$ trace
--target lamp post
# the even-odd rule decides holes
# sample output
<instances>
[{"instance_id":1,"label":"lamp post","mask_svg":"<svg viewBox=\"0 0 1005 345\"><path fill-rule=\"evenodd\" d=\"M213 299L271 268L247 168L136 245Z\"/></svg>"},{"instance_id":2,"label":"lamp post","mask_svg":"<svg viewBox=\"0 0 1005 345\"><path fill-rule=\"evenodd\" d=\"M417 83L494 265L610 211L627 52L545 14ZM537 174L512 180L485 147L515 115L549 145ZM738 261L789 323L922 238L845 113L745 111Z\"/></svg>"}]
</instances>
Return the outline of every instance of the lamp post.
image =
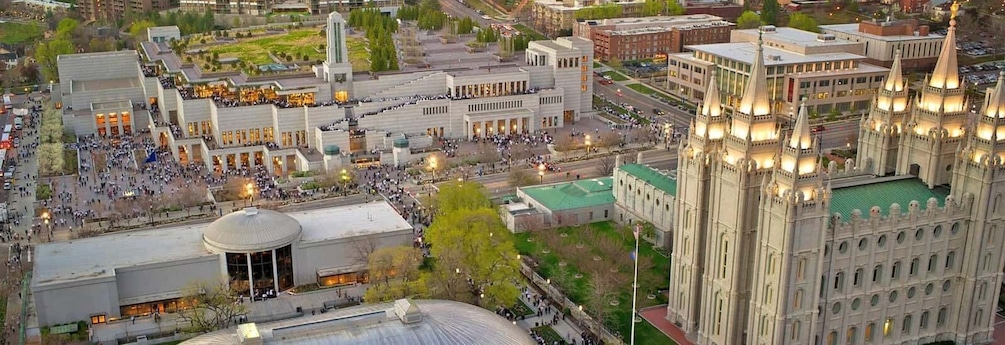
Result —
<instances>
[{"instance_id":1,"label":"lamp post","mask_svg":"<svg viewBox=\"0 0 1005 345\"><path fill-rule=\"evenodd\" d=\"M150 220L150 224L152 227L153 223L153 205L150 205L149 208L148 213Z\"/></svg>"},{"instance_id":2,"label":"lamp post","mask_svg":"<svg viewBox=\"0 0 1005 345\"><path fill-rule=\"evenodd\" d=\"M346 169L342 169L340 173L340 177L342 181L343 185L343 187L342 192L346 195L348 194L347 187L347 183L349 179L349 177Z\"/></svg>"},{"instance_id":3,"label":"lamp post","mask_svg":"<svg viewBox=\"0 0 1005 345\"><path fill-rule=\"evenodd\" d=\"M586 158L590 157L589 156L591 144L591 139L590 135L586 135L585 137L585 141L584 142L587 149L586 150Z\"/></svg>"},{"instance_id":4,"label":"lamp post","mask_svg":"<svg viewBox=\"0 0 1005 345\"><path fill-rule=\"evenodd\" d=\"M540 163L538 167L538 172L540 179L540 183L543 184L543 180L544 172L546 168L544 163Z\"/></svg>"},{"instance_id":5,"label":"lamp post","mask_svg":"<svg viewBox=\"0 0 1005 345\"><path fill-rule=\"evenodd\" d=\"M50 215L48 211L44 211L41 216L45 225L46 225L46 228L51 231L50 219Z\"/></svg>"},{"instance_id":6,"label":"lamp post","mask_svg":"<svg viewBox=\"0 0 1005 345\"><path fill-rule=\"evenodd\" d=\"M245 189L248 195L251 206L253 206L254 198L254 185L250 182L249 182L245 185Z\"/></svg>"}]
</instances>

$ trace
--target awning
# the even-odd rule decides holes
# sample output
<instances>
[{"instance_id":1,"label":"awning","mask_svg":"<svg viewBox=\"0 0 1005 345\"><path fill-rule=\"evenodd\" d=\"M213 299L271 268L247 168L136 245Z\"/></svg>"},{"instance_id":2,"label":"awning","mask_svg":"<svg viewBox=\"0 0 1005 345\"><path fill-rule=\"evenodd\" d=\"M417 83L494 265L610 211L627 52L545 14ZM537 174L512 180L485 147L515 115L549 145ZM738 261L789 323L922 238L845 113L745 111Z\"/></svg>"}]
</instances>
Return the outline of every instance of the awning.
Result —
<instances>
[{"instance_id":1,"label":"awning","mask_svg":"<svg viewBox=\"0 0 1005 345\"><path fill-rule=\"evenodd\" d=\"M361 271L366 269L366 264L359 264L353 265L331 268L318 269L317 273L318 277L325 277L347 273Z\"/></svg>"}]
</instances>

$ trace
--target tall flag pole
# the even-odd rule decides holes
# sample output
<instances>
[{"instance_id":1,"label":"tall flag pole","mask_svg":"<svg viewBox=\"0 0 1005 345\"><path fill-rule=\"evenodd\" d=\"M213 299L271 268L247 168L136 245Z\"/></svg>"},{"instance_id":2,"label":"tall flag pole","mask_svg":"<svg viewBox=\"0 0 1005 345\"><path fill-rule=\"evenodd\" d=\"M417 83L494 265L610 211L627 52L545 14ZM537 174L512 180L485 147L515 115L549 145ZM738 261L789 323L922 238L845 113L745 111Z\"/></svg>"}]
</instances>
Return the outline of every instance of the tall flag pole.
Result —
<instances>
[{"instance_id":1,"label":"tall flag pole","mask_svg":"<svg viewBox=\"0 0 1005 345\"><path fill-rule=\"evenodd\" d=\"M636 224L634 229L635 245L635 249L633 254L634 268L633 290L632 301L631 326L630 341L629 345L635 345L636 314L637 302L638 278L639 245L640 239L641 224Z\"/></svg>"}]
</instances>

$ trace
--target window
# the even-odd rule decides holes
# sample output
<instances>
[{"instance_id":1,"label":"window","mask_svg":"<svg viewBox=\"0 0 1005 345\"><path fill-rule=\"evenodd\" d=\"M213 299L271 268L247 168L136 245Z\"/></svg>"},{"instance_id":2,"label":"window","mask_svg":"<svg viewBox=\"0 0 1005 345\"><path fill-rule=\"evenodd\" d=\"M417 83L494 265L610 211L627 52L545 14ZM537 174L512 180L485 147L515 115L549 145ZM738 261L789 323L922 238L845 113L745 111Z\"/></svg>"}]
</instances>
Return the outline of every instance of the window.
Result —
<instances>
[{"instance_id":1,"label":"window","mask_svg":"<svg viewBox=\"0 0 1005 345\"><path fill-rule=\"evenodd\" d=\"M91 316L91 324L99 324L106 323L106 317L105 313L100 315L95 315Z\"/></svg>"},{"instance_id":2,"label":"window","mask_svg":"<svg viewBox=\"0 0 1005 345\"><path fill-rule=\"evenodd\" d=\"M916 230L916 234L915 236L917 241L921 241L923 239L924 233L924 229L919 228L919 229Z\"/></svg>"},{"instance_id":3,"label":"window","mask_svg":"<svg viewBox=\"0 0 1005 345\"><path fill-rule=\"evenodd\" d=\"M887 239L886 235L882 235L878 238L877 243L880 248L884 247Z\"/></svg>"},{"instance_id":4,"label":"window","mask_svg":"<svg viewBox=\"0 0 1005 345\"><path fill-rule=\"evenodd\" d=\"M835 303L834 303L832 307L832 313L835 314L835 315L840 313L841 309L841 303L839 302Z\"/></svg>"},{"instance_id":5,"label":"window","mask_svg":"<svg viewBox=\"0 0 1005 345\"><path fill-rule=\"evenodd\" d=\"M951 234L955 235L956 234L959 232L960 224L958 221L951 226Z\"/></svg>"},{"instance_id":6,"label":"window","mask_svg":"<svg viewBox=\"0 0 1005 345\"><path fill-rule=\"evenodd\" d=\"M859 250L866 250L868 245L868 241L864 238L860 240L858 246Z\"/></svg>"},{"instance_id":7,"label":"window","mask_svg":"<svg viewBox=\"0 0 1005 345\"><path fill-rule=\"evenodd\" d=\"M847 332L846 335L846 344L852 345L856 343L857 333L857 328L855 327L850 327Z\"/></svg>"},{"instance_id":8,"label":"window","mask_svg":"<svg viewBox=\"0 0 1005 345\"><path fill-rule=\"evenodd\" d=\"M874 269L872 277L872 282L879 282L881 278L882 274L882 269L883 269L882 265L876 265Z\"/></svg>"},{"instance_id":9,"label":"window","mask_svg":"<svg viewBox=\"0 0 1005 345\"><path fill-rule=\"evenodd\" d=\"M794 340L798 339L801 329L801 325L800 321L796 320L798 321L794 321L791 330L791 339Z\"/></svg>"},{"instance_id":10,"label":"window","mask_svg":"<svg viewBox=\"0 0 1005 345\"><path fill-rule=\"evenodd\" d=\"M827 344L830 345L836 345L837 341L837 336L838 336L836 331L832 331L828 336L827 340Z\"/></svg>"},{"instance_id":11,"label":"window","mask_svg":"<svg viewBox=\"0 0 1005 345\"><path fill-rule=\"evenodd\" d=\"M921 316L919 325L919 329L923 329L921 330L927 329L930 316L929 310L928 312L927 310L923 312Z\"/></svg>"},{"instance_id":12,"label":"window","mask_svg":"<svg viewBox=\"0 0 1005 345\"><path fill-rule=\"evenodd\" d=\"M910 299L914 297L916 293L916 289L915 287L911 287L910 289L909 287L907 294L907 298Z\"/></svg>"},{"instance_id":13,"label":"window","mask_svg":"<svg viewBox=\"0 0 1005 345\"><path fill-rule=\"evenodd\" d=\"M720 278L725 278L728 265L728 241L725 237L725 235L721 235L720 241L721 263L720 274Z\"/></svg>"},{"instance_id":14,"label":"window","mask_svg":"<svg viewBox=\"0 0 1005 345\"><path fill-rule=\"evenodd\" d=\"M834 282L834 289L838 291L841 291L844 283L844 273L842 272L838 272L835 277Z\"/></svg>"},{"instance_id":15,"label":"window","mask_svg":"<svg viewBox=\"0 0 1005 345\"><path fill-rule=\"evenodd\" d=\"M823 87L827 87L830 85L830 81L828 80L822 80L818 82L818 86Z\"/></svg>"},{"instance_id":16,"label":"window","mask_svg":"<svg viewBox=\"0 0 1005 345\"><path fill-rule=\"evenodd\" d=\"M928 272L933 272L936 266L938 260L937 255L934 254L930 256L928 264Z\"/></svg>"},{"instance_id":17,"label":"window","mask_svg":"<svg viewBox=\"0 0 1005 345\"><path fill-rule=\"evenodd\" d=\"M909 314L904 317L904 318L902 326L902 333L906 334L910 334L911 330L912 321L912 316Z\"/></svg>"},{"instance_id":18,"label":"window","mask_svg":"<svg viewBox=\"0 0 1005 345\"><path fill-rule=\"evenodd\" d=\"M892 331L894 324L894 320L891 318L889 318L885 320L883 330L883 335L885 336L889 336L892 332Z\"/></svg>"},{"instance_id":19,"label":"window","mask_svg":"<svg viewBox=\"0 0 1005 345\"><path fill-rule=\"evenodd\" d=\"M945 268L946 270L950 270L952 269L954 264L955 254L952 250L947 255L945 263Z\"/></svg>"},{"instance_id":20,"label":"window","mask_svg":"<svg viewBox=\"0 0 1005 345\"><path fill-rule=\"evenodd\" d=\"M894 263L894 264L891 271L891 279L897 279L899 276L900 269L901 263L902 262L898 261Z\"/></svg>"},{"instance_id":21,"label":"window","mask_svg":"<svg viewBox=\"0 0 1005 345\"><path fill-rule=\"evenodd\" d=\"M898 244L902 244L906 237L906 236L905 232L901 231L902 232L899 232L896 239Z\"/></svg>"},{"instance_id":22,"label":"window","mask_svg":"<svg viewBox=\"0 0 1005 345\"><path fill-rule=\"evenodd\" d=\"M874 330L875 324L870 322L871 323L868 323L865 329L864 336L866 342L870 342L872 339L872 335Z\"/></svg>"},{"instance_id":23,"label":"window","mask_svg":"<svg viewBox=\"0 0 1005 345\"><path fill-rule=\"evenodd\" d=\"M985 255L983 265L984 267L982 268L986 271L989 270L990 266L991 258L991 254L989 253Z\"/></svg>"},{"instance_id":24,"label":"window","mask_svg":"<svg viewBox=\"0 0 1005 345\"><path fill-rule=\"evenodd\" d=\"M861 299L860 298L856 298L852 301L852 305L851 307L853 311L857 310L859 308L861 303Z\"/></svg>"},{"instance_id":25,"label":"window","mask_svg":"<svg viewBox=\"0 0 1005 345\"><path fill-rule=\"evenodd\" d=\"M978 309L974 320L974 324L975 326L981 324L981 321L983 317L983 309Z\"/></svg>"},{"instance_id":26,"label":"window","mask_svg":"<svg viewBox=\"0 0 1005 345\"><path fill-rule=\"evenodd\" d=\"M933 237L936 238L940 237L942 231L942 227L940 224L933 229Z\"/></svg>"},{"instance_id":27,"label":"window","mask_svg":"<svg viewBox=\"0 0 1005 345\"><path fill-rule=\"evenodd\" d=\"M978 297L980 300L984 300L986 298L987 288L988 287L987 282L983 282L985 283L982 283L978 291Z\"/></svg>"},{"instance_id":28,"label":"window","mask_svg":"<svg viewBox=\"0 0 1005 345\"><path fill-rule=\"evenodd\" d=\"M898 295L899 295L897 291L891 291L889 295L889 300L891 303L896 302L897 298L898 300Z\"/></svg>"},{"instance_id":29,"label":"window","mask_svg":"<svg viewBox=\"0 0 1005 345\"><path fill-rule=\"evenodd\" d=\"M863 272L864 271L860 268L854 272L853 281L853 286L859 286Z\"/></svg>"},{"instance_id":30,"label":"window","mask_svg":"<svg viewBox=\"0 0 1005 345\"><path fill-rule=\"evenodd\" d=\"M951 289L951 280L945 280L943 284L943 291L945 292L949 292Z\"/></svg>"},{"instance_id":31,"label":"window","mask_svg":"<svg viewBox=\"0 0 1005 345\"><path fill-rule=\"evenodd\" d=\"M937 316L937 327L940 327L945 325L946 320L948 316L947 313L947 309L943 307L944 308L940 308L940 309Z\"/></svg>"},{"instance_id":32,"label":"window","mask_svg":"<svg viewBox=\"0 0 1005 345\"><path fill-rule=\"evenodd\" d=\"M806 259L802 258L797 261L797 268L796 270L797 280L802 281L805 275Z\"/></svg>"},{"instance_id":33,"label":"window","mask_svg":"<svg viewBox=\"0 0 1005 345\"><path fill-rule=\"evenodd\" d=\"M803 298L803 290L801 289L797 289L794 294L793 301L793 309L797 309L801 308L801 302Z\"/></svg>"},{"instance_id":34,"label":"window","mask_svg":"<svg viewBox=\"0 0 1005 345\"><path fill-rule=\"evenodd\" d=\"M879 302L879 298L880 299L878 294L874 294L871 298L870 302L871 306L877 306Z\"/></svg>"},{"instance_id":35,"label":"window","mask_svg":"<svg viewBox=\"0 0 1005 345\"><path fill-rule=\"evenodd\" d=\"M716 318L714 324L714 332L717 336L721 334L721 328L723 316L723 300L719 292L716 292Z\"/></svg>"},{"instance_id":36,"label":"window","mask_svg":"<svg viewBox=\"0 0 1005 345\"><path fill-rule=\"evenodd\" d=\"M930 283L926 285L925 290L926 295L930 295L933 292L934 288L933 284L931 283Z\"/></svg>"},{"instance_id":37,"label":"window","mask_svg":"<svg viewBox=\"0 0 1005 345\"><path fill-rule=\"evenodd\" d=\"M847 241L846 241L839 243L839 253L843 254L846 253L848 245Z\"/></svg>"},{"instance_id":38,"label":"window","mask_svg":"<svg viewBox=\"0 0 1005 345\"><path fill-rule=\"evenodd\" d=\"M911 262L909 270L909 275L914 276L917 272L919 262L918 258L914 258Z\"/></svg>"}]
</instances>

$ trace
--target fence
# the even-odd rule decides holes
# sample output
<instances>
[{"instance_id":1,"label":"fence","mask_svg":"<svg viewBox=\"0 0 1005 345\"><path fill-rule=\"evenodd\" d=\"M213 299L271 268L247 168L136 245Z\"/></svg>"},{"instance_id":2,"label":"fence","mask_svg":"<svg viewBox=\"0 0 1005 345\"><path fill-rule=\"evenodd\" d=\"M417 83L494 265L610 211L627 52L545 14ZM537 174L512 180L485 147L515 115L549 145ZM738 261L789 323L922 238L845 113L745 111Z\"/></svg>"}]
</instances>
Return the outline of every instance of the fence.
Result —
<instances>
[{"instance_id":1,"label":"fence","mask_svg":"<svg viewBox=\"0 0 1005 345\"><path fill-rule=\"evenodd\" d=\"M623 341L608 330L584 311L580 310L578 305L566 297L562 292L558 290L544 278L539 275L530 268L526 263L521 260L521 273L530 280L532 284L560 306L571 311L571 317L577 321L577 326L584 328L591 333L599 336L604 344L620 345L624 345Z\"/></svg>"}]
</instances>

